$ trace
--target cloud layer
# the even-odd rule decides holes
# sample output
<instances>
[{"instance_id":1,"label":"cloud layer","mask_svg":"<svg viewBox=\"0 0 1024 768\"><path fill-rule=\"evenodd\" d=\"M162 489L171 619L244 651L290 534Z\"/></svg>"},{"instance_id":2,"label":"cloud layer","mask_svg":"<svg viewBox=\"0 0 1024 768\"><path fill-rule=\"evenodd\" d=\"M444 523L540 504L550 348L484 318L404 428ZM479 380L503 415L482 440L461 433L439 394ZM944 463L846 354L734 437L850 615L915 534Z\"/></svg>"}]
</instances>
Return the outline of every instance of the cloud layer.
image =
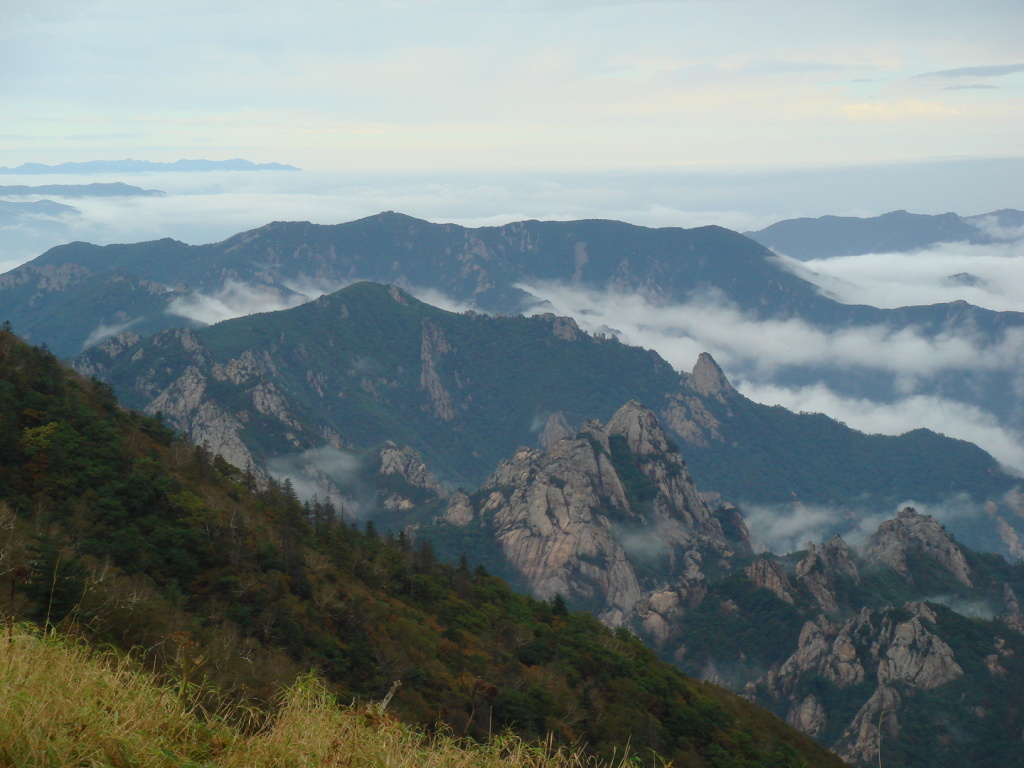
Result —
<instances>
[{"instance_id":1,"label":"cloud layer","mask_svg":"<svg viewBox=\"0 0 1024 768\"><path fill-rule=\"evenodd\" d=\"M1011 329L996 343L984 344L967 334L943 334L931 339L911 329L896 331L880 326L826 332L800 320L760 321L750 318L714 295L706 295L684 305L655 306L640 296L588 290L559 284L524 284L520 286L542 299L551 312L573 316L588 332L613 332L624 342L655 349L679 370L689 370L701 351L711 352L740 391L758 402L782 405L793 411L823 412L861 431L897 435L920 426L976 443L1009 466L1024 469L1024 440L979 406L955 401L930 394L935 378L948 373L984 370L1019 377L1024 369L1024 329ZM788 369L806 368L839 370L865 370L891 374L905 393L893 402L882 403L838 394L822 383L795 388L777 383L776 376Z\"/></svg>"}]
</instances>

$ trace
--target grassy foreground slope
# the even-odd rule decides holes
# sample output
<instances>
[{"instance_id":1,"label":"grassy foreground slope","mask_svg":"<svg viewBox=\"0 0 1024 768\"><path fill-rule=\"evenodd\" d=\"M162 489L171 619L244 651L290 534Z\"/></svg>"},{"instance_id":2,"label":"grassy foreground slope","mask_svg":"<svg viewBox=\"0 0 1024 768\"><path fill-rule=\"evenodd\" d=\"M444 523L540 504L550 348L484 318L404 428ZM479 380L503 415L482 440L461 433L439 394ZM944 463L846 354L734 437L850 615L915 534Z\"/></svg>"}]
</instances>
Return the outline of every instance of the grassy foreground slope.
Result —
<instances>
[{"instance_id":1,"label":"grassy foreground slope","mask_svg":"<svg viewBox=\"0 0 1024 768\"><path fill-rule=\"evenodd\" d=\"M80 644L19 624L0 644L0 764L15 766L109 765L142 768L177 766L220 768L259 768L305 766L392 766L396 768L572 768L602 765L630 765L626 756L612 763L600 763L580 751L532 745L506 733L482 745L459 741L444 733L429 736L392 718L379 703L363 707L340 707L326 688L313 677L301 678L280 695L274 712L255 723L241 707L211 715L195 702L194 689L187 686L167 687L126 659L97 653Z\"/></svg>"},{"instance_id":2,"label":"grassy foreground slope","mask_svg":"<svg viewBox=\"0 0 1024 768\"><path fill-rule=\"evenodd\" d=\"M340 701L379 701L401 680L388 709L409 723L479 740L508 729L528 740L580 745L588 754L608 760L629 745L645 765L667 758L677 764L739 768L840 765L836 758L768 713L719 688L695 682L668 665L627 632L611 633L591 617L522 596L484 571L439 564L428 546L412 547L405 539L356 528L325 503L301 504L287 484L260 488L251 476L174 437L154 419L121 410L109 389L67 371L53 356L0 331L0 615L51 626L115 648L132 649L140 661L183 688L200 682L200 702L208 712L244 706L270 712L280 692L313 670ZM26 705L40 698L25 688Z\"/></svg>"}]
</instances>

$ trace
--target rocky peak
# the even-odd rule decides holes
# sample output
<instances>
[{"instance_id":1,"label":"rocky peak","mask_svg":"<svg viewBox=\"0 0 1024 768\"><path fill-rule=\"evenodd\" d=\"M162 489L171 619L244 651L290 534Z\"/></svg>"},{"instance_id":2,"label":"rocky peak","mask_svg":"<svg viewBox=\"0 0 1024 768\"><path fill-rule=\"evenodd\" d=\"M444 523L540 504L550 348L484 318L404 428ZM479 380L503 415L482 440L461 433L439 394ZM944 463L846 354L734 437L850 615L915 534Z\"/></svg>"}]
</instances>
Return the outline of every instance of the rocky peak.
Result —
<instances>
[{"instance_id":1,"label":"rocky peak","mask_svg":"<svg viewBox=\"0 0 1024 768\"><path fill-rule=\"evenodd\" d=\"M736 391L727 379L721 368L709 353L702 351L690 375L689 382L690 387L704 397L712 397L719 401L724 403L727 396L734 395Z\"/></svg>"},{"instance_id":2,"label":"rocky peak","mask_svg":"<svg viewBox=\"0 0 1024 768\"><path fill-rule=\"evenodd\" d=\"M838 610L838 601L836 595L836 584L838 577L845 575L857 581L859 574L850 549L839 535L819 547L809 542L806 555L796 567L796 578L810 592L823 610L830 613Z\"/></svg>"},{"instance_id":3,"label":"rocky peak","mask_svg":"<svg viewBox=\"0 0 1024 768\"><path fill-rule=\"evenodd\" d=\"M791 604L795 603L795 594L788 576L781 564L774 560L762 558L755 561L746 567L745 572L748 578L755 587L767 589L784 601Z\"/></svg>"},{"instance_id":4,"label":"rocky peak","mask_svg":"<svg viewBox=\"0 0 1024 768\"><path fill-rule=\"evenodd\" d=\"M389 440L381 450L380 455L381 462L380 473L384 475L395 475L399 476L412 486L426 490L438 495L443 495L443 490L438 480L428 469L418 451L407 446L400 447Z\"/></svg>"},{"instance_id":5,"label":"rocky peak","mask_svg":"<svg viewBox=\"0 0 1024 768\"><path fill-rule=\"evenodd\" d=\"M913 578L907 560L908 552L933 559L945 568L959 581L969 587L973 586L968 565L962 551L943 526L930 516L920 514L908 506L900 511L897 517L882 524L869 540L864 550L864 555L869 561L889 566L905 577Z\"/></svg>"},{"instance_id":6,"label":"rocky peak","mask_svg":"<svg viewBox=\"0 0 1024 768\"><path fill-rule=\"evenodd\" d=\"M540 435L538 442L540 449L547 450L561 440L572 437L575 433L565 416L564 412L556 412L549 417Z\"/></svg>"},{"instance_id":7,"label":"rocky peak","mask_svg":"<svg viewBox=\"0 0 1024 768\"><path fill-rule=\"evenodd\" d=\"M619 409L609 422L605 431L608 436L617 435L624 437L633 454L642 457L677 452L653 413L637 401L630 401Z\"/></svg>"},{"instance_id":8,"label":"rocky peak","mask_svg":"<svg viewBox=\"0 0 1024 768\"><path fill-rule=\"evenodd\" d=\"M665 619L652 605L662 605L666 600L642 603L646 593L690 595L702 578L699 572L700 551L727 559L733 555L721 525L694 486L682 458L666 436L653 413L634 401L623 406L605 427L598 421L586 421L577 434L558 440L544 450L521 448L501 465L481 489L480 518L493 527L496 539L509 561L538 597L549 598L559 593L579 605L589 605L604 622L616 626L643 615L643 622L650 630ZM567 431L557 414L548 421L553 433ZM650 572L654 565L659 577L646 576L642 582L638 572ZM471 519L459 510L458 519Z\"/></svg>"}]
</instances>

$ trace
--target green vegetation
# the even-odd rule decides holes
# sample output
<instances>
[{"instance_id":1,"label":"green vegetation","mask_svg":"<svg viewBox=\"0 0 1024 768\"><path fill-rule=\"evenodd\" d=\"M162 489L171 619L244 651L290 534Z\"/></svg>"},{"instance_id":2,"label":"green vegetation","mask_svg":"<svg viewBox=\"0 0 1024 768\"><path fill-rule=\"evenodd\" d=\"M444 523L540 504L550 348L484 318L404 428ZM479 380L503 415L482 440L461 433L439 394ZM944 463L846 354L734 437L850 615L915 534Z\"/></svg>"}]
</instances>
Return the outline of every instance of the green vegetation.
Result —
<instances>
[{"instance_id":1,"label":"green vegetation","mask_svg":"<svg viewBox=\"0 0 1024 768\"><path fill-rule=\"evenodd\" d=\"M120 410L107 387L70 374L51 356L0 330L0 576L9 586L0 591L0 612L50 625L94 642L132 651L139 662L184 689L199 683L196 705L211 713L240 706L271 713L280 691L314 670L328 691L342 700L379 701L401 680L388 709L409 723L483 741L507 728L529 740L581 746L588 754L610 761L629 744L641 763L707 764L718 768L839 764L830 755L768 714L718 688L694 682L665 664L628 633L612 633L587 615L569 613L520 595L484 570L438 564L432 547L354 527L325 502L300 503L289 484L267 483L175 438L157 420ZM199 748L198 756L184 751L178 764L214 759Z\"/></svg>"}]
</instances>

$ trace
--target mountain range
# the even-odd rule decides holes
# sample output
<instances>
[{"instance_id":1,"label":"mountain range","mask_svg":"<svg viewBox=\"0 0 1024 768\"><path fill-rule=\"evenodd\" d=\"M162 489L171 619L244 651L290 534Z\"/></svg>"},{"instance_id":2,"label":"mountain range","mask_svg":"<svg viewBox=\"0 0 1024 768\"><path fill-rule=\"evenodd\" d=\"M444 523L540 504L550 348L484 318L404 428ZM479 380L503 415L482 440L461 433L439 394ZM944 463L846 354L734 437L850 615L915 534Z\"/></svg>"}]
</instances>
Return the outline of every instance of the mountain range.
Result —
<instances>
[{"instance_id":1,"label":"mountain range","mask_svg":"<svg viewBox=\"0 0 1024 768\"><path fill-rule=\"evenodd\" d=\"M753 316L848 327L870 317L937 337L963 327L992 340L1017 326L1019 316L957 305L888 311L839 305L784 269L763 246L723 229L650 230L612 222L529 223L473 230L386 214L334 228L278 223L206 247L163 241L132 246L65 245L0 278L0 295L14 325L60 344L83 378L63 373L52 357L0 334L1 498L15 516L0 532L17 531L16 557L30 580L13 591L19 609L49 622L60 582L61 619L89 607L88 629L153 642L185 625L211 643L212 675L231 681L233 648L250 660L249 686L312 661L343 691L381 692L395 678L411 681L403 711L422 723L438 716L468 733L482 728L484 709L539 736L551 729L608 743L644 732L647 746L677 760L740 765L737 723L703 706L705 695L671 678L632 637L642 638L664 661L768 708L855 765L1019 765L1023 570L991 551L1020 555L1018 480L978 447L921 429L896 437L865 435L824 416L759 405L741 395L706 352L683 374L655 352L625 344L612 329L590 334L569 316L510 314L536 304L529 291L543 280L596 290L612 286L667 304L712 289ZM230 292L283 308L203 326L195 309ZM838 536L766 553L758 540L762 526L791 528L790 544L822 513ZM398 285L356 281L366 273L437 291L478 308L451 313L419 300ZM767 730L747 741L747 764L800 764ZM969 511L940 522L904 502ZM550 615L550 630L497 618ZM544 602L517 598L476 563ZM113 391L149 417L119 415ZM27 547L33 530L51 530L37 552ZM113 423L133 452L126 456L110 437ZM103 577L116 592L77 590ZM164 423L191 437L197 449L174 439ZM159 608L132 613L140 593ZM472 667L450 643L482 658ZM619 651L644 664L627 672ZM614 631L565 608L586 610ZM715 698L736 718L735 699ZM620 670L610 682L597 668Z\"/></svg>"},{"instance_id":2,"label":"mountain range","mask_svg":"<svg viewBox=\"0 0 1024 768\"><path fill-rule=\"evenodd\" d=\"M149 172L186 172L224 170L240 171L261 170L299 170L293 166L274 162L268 163L254 163L250 161L238 158L229 160L183 159L171 162L159 162L130 159L111 161L99 160L53 164L27 163L14 167L0 166L0 174L23 175L58 174L126 173Z\"/></svg>"},{"instance_id":3,"label":"mountain range","mask_svg":"<svg viewBox=\"0 0 1024 768\"><path fill-rule=\"evenodd\" d=\"M990 244L1018 240L1024 235L1024 212L1011 209L1003 209L985 214L963 217L953 213L934 215L913 214L900 210L869 218L832 216L792 219L778 222L758 231L743 233L748 237L774 250L797 259L805 260L876 253L908 252L926 249L944 243Z\"/></svg>"},{"instance_id":4,"label":"mountain range","mask_svg":"<svg viewBox=\"0 0 1024 768\"><path fill-rule=\"evenodd\" d=\"M785 268L765 246L720 227L650 229L611 221L548 222L526 221L499 227L467 228L449 224L433 224L393 212L339 225L276 222L211 245L192 246L169 239L131 245L95 246L79 242L57 247L0 277L0 297L5 315L28 340L45 343L62 357L69 357L122 329L145 335L167 328L199 325L247 312L290 307L358 280L370 280L443 294L447 301L494 313L537 312L549 308L540 297L570 290L639 297L648 307L667 311L694 301L711 324L723 311L748 323L769 323L802 339L812 332L825 347L820 355L762 364L734 360L734 375L785 388L824 386L841 397L893 405L910 394L947 400L1000 424L1010 442L1024 443L1024 409L1017 394L1017 369L1013 364L1024 313L992 311L962 302L888 309L839 303ZM849 360L832 358L835 350L857 349L882 342L907 351L876 357L861 352ZM929 359L908 368L909 357L933 347L950 347L945 366L935 369Z\"/></svg>"},{"instance_id":5,"label":"mountain range","mask_svg":"<svg viewBox=\"0 0 1024 768\"><path fill-rule=\"evenodd\" d=\"M198 330L170 330L145 338L126 331L73 359L78 371L111 383L127 404L150 413L160 412L168 423L237 465L269 469L293 464L318 477L322 489L345 482L333 477L334 452L368 451L389 440L416 448L448 484L474 486L519 445L535 444L546 422L556 414L571 425L609 416L627 400L639 400L655 411L685 448L688 461L701 485L736 503L783 506L792 502L833 506L849 518L834 531L847 530L864 511L892 508L908 499L937 504L961 494L988 511L959 519L957 532L980 547L1003 550L1017 517L1005 499L1018 482L976 446L921 429L898 437L862 434L822 415L799 414L754 403L734 390L710 355L702 355L691 374L679 374L656 353L620 343L613 337L584 334L573 320L552 315L497 317L471 312L457 314L429 306L393 286L359 283L289 310L237 318Z\"/></svg>"},{"instance_id":6,"label":"mountain range","mask_svg":"<svg viewBox=\"0 0 1024 768\"><path fill-rule=\"evenodd\" d=\"M43 627L54 650L89 641L117 664L119 681L133 665L149 669L149 679L186 695L196 719L219 723L226 706L246 713L239 727L258 732L279 714L281 690L315 673L338 702L362 701L379 715L397 716L422 729L444 728L457 738L481 740L508 729L533 742L574 747L607 761L630 747L636 765L691 764L831 768L841 761L766 712L721 688L685 677L624 631L614 632L584 613L570 613L561 601L541 602L515 593L484 569L440 564L427 545L356 528L327 503L300 503L289 484L264 483L176 436L155 420L121 408L106 386L80 378L42 351L0 329L0 567L5 583L0 602L5 621L32 621ZM19 730L21 721L2 723L22 754L51 755L38 730ZM59 728L63 740L96 725L78 700ZM125 729L95 735L116 757ZM37 691L21 676L17 700L32 702ZM76 640L63 644L58 634L71 634ZM9 638L23 636L11 623Z\"/></svg>"}]
</instances>

